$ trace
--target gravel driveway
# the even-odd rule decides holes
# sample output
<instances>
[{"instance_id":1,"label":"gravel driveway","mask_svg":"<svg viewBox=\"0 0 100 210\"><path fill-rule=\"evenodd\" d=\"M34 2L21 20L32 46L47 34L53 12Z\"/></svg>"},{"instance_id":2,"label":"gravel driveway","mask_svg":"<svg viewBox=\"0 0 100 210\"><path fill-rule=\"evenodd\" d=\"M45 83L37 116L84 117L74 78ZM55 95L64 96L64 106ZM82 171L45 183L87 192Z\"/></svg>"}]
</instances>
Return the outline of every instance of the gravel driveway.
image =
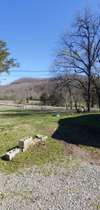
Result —
<instances>
[{"instance_id":1,"label":"gravel driveway","mask_svg":"<svg viewBox=\"0 0 100 210\"><path fill-rule=\"evenodd\" d=\"M100 166L92 165L84 161L79 167L74 167L69 170L65 167L55 166L54 173L50 174L47 176L43 175L40 170L35 167L28 169L25 171L17 174L9 175L5 175L0 172L0 210L96 210L100 209ZM46 171L46 165L45 168Z\"/></svg>"}]
</instances>

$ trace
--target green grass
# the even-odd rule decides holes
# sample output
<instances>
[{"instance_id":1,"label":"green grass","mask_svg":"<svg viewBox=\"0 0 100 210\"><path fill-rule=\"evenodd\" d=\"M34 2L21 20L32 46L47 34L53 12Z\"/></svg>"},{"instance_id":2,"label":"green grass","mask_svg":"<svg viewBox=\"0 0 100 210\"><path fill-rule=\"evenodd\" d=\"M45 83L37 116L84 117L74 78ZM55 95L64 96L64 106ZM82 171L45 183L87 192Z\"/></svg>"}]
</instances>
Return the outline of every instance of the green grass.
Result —
<instances>
[{"instance_id":1,"label":"green grass","mask_svg":"<svg viewBox=\"0 0 100 210\"><path fill-rule=\"evenodd\" d=\"M46 164L47 163L58 163L63 161L67 158L65 155L64 150L64 146L60 141L56 141L52 136L55 131L59 133L57 134L62 134L61 138L63 141L63 137L67 137L68 136L72 140L78 138L78 139L83 141L83 136L81 136L81 132L85 129L84 138L84 142L85 142L87 134L90 135L89 129L84 128L88 126L92 127L92 135L91 133L92 138L94 138L93 131L94 133L93 129L96 130L97 134L97 138L98 138L100 127L100 115L87 115L85 116L73 114L68 115L64 114L61 114L60 119L52 114L53 113L47 113L35 112L27 110L22 111L20 110L14 109L10 110L4 109L1 110L0 111L0 156L2 157L5 152L10 149L14 147L19 144L18 143L19 139L26 136L33 136L37 134L43 134L48 136L48 138L47 142L43 145L36 146L32 147L27 151L24 153L20 153L11 161L5 161L1 159L0 160L0 170L8 173L17 171L22 168L26 168L35 165L40 167Z\"/></svg>"},{"instance_id":2,"label":"green grass","mask_svg":"<svg viewBox=\"0 0 100 210\"><path fill-rule=\"evenodd\" d=\"M25 167L29 167L32 165L37 165L39 166L49 162L55 162L62 159L64 150L63 145L56 141L51 138L52 133L53 133L57 126L57 122L58 118L53 116L50 114L40 113L36 113L31 111L11 110L1 110L0 115L0 156L2 157L3 154L8 150L14 147L19 144L18 143L19 139L26 136L33 136L37 134L43 134L48 136L48 139L45 145L34 146L24 153L19 154L11 161L10 162L0 159L0 170L4 171L5 172L13 172L21 168Z\"/></svg>"}]
</instances>

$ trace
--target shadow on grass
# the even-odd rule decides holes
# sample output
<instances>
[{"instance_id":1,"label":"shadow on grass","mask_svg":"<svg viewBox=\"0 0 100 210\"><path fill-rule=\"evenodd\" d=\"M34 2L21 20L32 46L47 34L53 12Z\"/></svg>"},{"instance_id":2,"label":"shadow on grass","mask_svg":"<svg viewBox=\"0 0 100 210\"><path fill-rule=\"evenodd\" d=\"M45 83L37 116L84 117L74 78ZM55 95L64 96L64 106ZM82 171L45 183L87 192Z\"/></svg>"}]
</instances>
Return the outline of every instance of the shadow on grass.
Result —
<instances>
[{"instance_id":1,"label":"shadow on grass","mask_svg":"<svg viewBox=\"0 0 100 210\"><path fill-rule=\"evenodd\" d=\"M13 117L19 117L32 116L36 116L34 115L38 116L36 115L41 116L45 116L45 114L51 114L52 112L45 111L41 111L27 110L6 110L1 112L0 110L0 117L8 117L12 118Z\"/></svg>"},{"instance_id":2,"label":"shadow on grass","mask_svg":"<svg viewBox=\"0 0 100 210\"><path fill-rule=\"evenodd\" d=\"M52 111L48 110L50 111L46 110L33 110L30 109L28 110L29 109L25 110L18 109L20 110L4 110L0 111L0 117L5 117L6 119L6 117L10 118L14 117L18 117L33 116L37 116L35 117L40 116L38 117L42 116L40 117L45 117L45 116L50 114L51 116L56 117L57 117L58 112L51 110ZM64 115L65 115L65 112L59 112L59 114ZM69 115L72 113L67 113L67 115Z\"/></svg>"},{"instance_id":3,"label":"shadow on grass","mask_svg":"<svg viewBox=\"0 0 100 210\"><path fill-rule=\"evenodd\" d=\"M63 140L68 143L79 145L94 146L92 147L100 148L100 114L87 114L89 115L84 115L80 116L67 118L59 120L59 124L58 129L54 132L52 136L54 139Z\"/></svg>"}]
</instances>

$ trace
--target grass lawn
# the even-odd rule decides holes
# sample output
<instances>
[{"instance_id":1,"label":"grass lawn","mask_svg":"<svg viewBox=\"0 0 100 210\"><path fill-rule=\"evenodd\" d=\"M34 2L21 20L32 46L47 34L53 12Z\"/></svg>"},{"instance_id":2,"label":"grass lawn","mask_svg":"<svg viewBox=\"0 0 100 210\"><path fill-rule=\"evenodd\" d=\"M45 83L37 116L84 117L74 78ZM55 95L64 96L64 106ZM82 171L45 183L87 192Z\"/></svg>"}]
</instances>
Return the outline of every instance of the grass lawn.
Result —
<instances>
[{"instance_id":1,"label":"grass lawn","mask_svg":"<svg viewBox=\"0 0 100 210\"><path fill-rule=\"evenodd\" d=\"M27 136L33 136L36 134L43 134L48 136L48 139L45 145L34 146L24 153L19 154L10 162L0 159L0 170L6 172L14 172L19 169L25 167L29 167L32 165L36 165L40 166L46 163L57 162L61 162L66 158L64 145L60 141L56 141L55 138L57 139L66 140L65 137L71 138L72 141L78 138L79 140L78 144L87 146L86 142L83 144L83 140L86 141L87 134L90 139L90 133L92 137L92 143L95 136L97 141L100 136L100 116L98 113L97 115L93 114L84 116L72 114L72 115L65 114L61 114L60 119L56 116L50 113L42 113L30 111L24 111L12 109L13 110L1 109L0 112L0 157L8 150L12 148L17 145L20 138ZM82 132L82 139L81 137L81 133L84 129L84 137ZM95 148L94 145L88 145L90 147ZM88 125L88 130L87 128ZM71 142L74 143L76 142Z\"/></svg>"},{"instance_id":2,"label":"grass lawn","mask_svg":"<svg viewBox=\"0 0 100 210\"><path fill-rule=\"evenodd\" d=\"M33 164L38 165L46 164L44 163L49 162L60 160L63 158L63 145L62 145L58 142L54 140L52 140L51 136L57 126L57 122L58 118L53 116L50 114L40 113L36 113L31 111L11 110L4 109L0 110L0 156L2 157L3 154L8 150L12 148L17 145L20 138L27 136L33 136L37 134L43 134L48 136L48 139L45 145L36 146L32 148L30 148L27 152L18 154L13 160L9 162L4 160L0 159L0 170L10 172L16 171L16 170L21 168L22 167L29 167Z\"/></svg>"}]
</instances>

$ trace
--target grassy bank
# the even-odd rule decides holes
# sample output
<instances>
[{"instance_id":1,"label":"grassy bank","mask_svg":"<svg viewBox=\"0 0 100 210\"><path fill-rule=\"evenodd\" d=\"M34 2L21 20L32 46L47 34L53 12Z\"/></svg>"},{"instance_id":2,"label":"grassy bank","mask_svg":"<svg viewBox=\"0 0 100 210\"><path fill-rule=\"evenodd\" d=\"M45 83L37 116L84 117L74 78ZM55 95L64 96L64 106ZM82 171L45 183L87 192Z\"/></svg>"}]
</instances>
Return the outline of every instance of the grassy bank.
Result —
<instances>
[{"instance_id":1,"label":"grassy bank","mask_svg":"<svg viewBox=\"0 0 100 210\"><path fill-rule=\"evenodd\" d=\"M52 140L51 136L57 126L57 117L52 116L51 114L39 113L35 113L31 111L10 110L1 110L0 115L0 156L2 157L3 154L8 150L14 147L18 144L19 139L26 136L33 136L37 134L43 134L48 136L48 139L45 145L36 146L32 148L30 148L27 152L18 154L13 160L9 162L4 160L0 159L0 170L10 172L16 171L18 169L22 167L29 167L34 164L37 165L41 165L46 163L47 162L53 162L59 160L63 157L63 145L56 141Z\"/></svg>"},{"instance_id":2,"label":"grassy bank","mask_svg":"<svg viewBox=\"0 0 100 210\"><path fill-rule=\"evenodd\" d=\"M90 114L84 116L72 114L72 115L61 114L60 119L55 115L51 113L42 113L30 111L12 110L2 109L0 112L0 157L8 150L12 148L18 144L18 140L23 137L28 136L28 135L33 136L36 134L43 134L48 136L48 139L45 145L36 146L29 149L27 152L18 154L12 161L8 162L0 159L0 171L13 172L24 167L29 167L32 165L36 165L40 166L46 163L60 162L66 158L65 151L65 146L61 142L56 140L66 140L70 139L70 143L77 144L74 139L78 139L78 144L88 146L82 142L87 142L87 134L89 139L91 134L93 143L94 137L97 141L100 136L100 114L94 115L93 113L90 118ZM82 131L84 130L84 136ZM87 145L90 147L93 145ZM87 126L89 127L87 130Z\"/></svg>"}]
</instances>

